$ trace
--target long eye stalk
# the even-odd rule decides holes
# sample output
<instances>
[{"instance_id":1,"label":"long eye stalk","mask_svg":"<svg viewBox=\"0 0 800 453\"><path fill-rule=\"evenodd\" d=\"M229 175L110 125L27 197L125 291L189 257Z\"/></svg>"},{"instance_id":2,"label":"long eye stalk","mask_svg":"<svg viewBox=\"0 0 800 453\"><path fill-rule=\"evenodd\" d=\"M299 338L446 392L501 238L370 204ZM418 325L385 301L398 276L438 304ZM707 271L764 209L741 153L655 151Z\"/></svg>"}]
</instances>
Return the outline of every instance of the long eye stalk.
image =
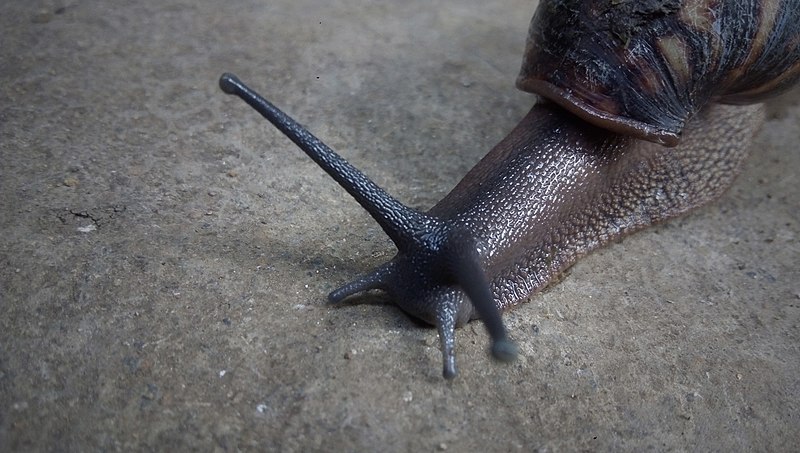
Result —
<instances>
[{"instance_id":1,"label":"long eye stalk","mask_svg":"<svg viewBox=\"0 0 800 453\"><path fill-rule=\"evenodd\" d=\"M401 250L407 248L409 242L413 242L412 235L430 221L429 217L400 203L307 130L301 125L243 83L233 74L226 73L221 76L219 84L224 93L236 95L247 103L289 138L348 192L380 225L387 234Z\"/></svg>"}]
</instances>

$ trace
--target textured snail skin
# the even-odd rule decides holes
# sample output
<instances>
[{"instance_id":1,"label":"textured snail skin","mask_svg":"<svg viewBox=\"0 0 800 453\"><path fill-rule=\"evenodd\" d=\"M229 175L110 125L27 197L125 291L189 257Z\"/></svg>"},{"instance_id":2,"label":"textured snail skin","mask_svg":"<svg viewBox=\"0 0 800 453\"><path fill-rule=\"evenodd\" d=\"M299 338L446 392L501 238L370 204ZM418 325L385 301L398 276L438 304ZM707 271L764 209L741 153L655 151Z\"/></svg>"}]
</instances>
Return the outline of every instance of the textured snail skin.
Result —
<instances>
[{"instance_id":1,"label":"textured snail skin","mask_svg":"<svg viewBox=\"0 0 800 453\"><path fill-rule=\"evenodd\" d=\"M644 116L624 106L632 96L619 95L604 100L606 112L589 106L579 87L560 85L564 80L547 78L559 68L545 58L542 63L530 58L542 42L529 42L518 86L536 91L547 99L537 103L507 137L494 147L445 198L424 214L398 202L305 129L231 74L222 75L219 85L224 92L238 96L263 115L313 159L363 206L395 243L399 252L388 263L332 292L328 298L335 303L364 290L383 289L402 310L437 327L443 352L443 374L447 379L456 376L454 329L477 317L483 321L492 339L492 356L503 361L513 361L517 353L502 322L499 311L525 300L583 255L623 235L682 214L719 196L730 185L747 153L753 134L764 117L761 104L729 105L713 101L751 103L789 87L800 73L800 24L782 19L780 8L795 7L800 0L748 1L697 0L640 2L555 0L540 3L529 36L540 37L548 14L585 5L612 7L630 3L647 4L646 19L673 21L699 9L709 14L756 4L760 19L748 23L790 28L776 32L753 32L758 38L779 36L789 40L789 44L769 44L787 55L760 57L771 67L763 73L737 64L732 66L743 74L737 80L723 74L719 92L687 92L678 113L665 122L646 108ZM616 44L615 59L637 50L625 47L641 35L633 34ZM673 55L651 57L665 64L684 65ZM753 62L759 60L748 51L736 58ZM743 90L740 94L729 89L735 85ZM602 51L594 57L606 60ZM796 10L789 15L798 20ZM703 24L714 31L714 24Z\"/></svg>"},{"instance_id":2,"label":"textured snail skin","mask_svg":"<svg viewBox=\"0 0 800 453\"><path fill-rule=\"evenodd\" d=\"M502 309L517 303L544 286L581 256L623 235L681 214L719 196L731 183L747 153L752 135L763 117L761 106L735 106L715 104L702 111L686 129L681 144L673 148L616 134L588 125L550 104L536 105L514 130L482 159L448 195L430 210L429 214L472 232L484 248L484 264L496 303Z\"/></svg>"}]
</instances>

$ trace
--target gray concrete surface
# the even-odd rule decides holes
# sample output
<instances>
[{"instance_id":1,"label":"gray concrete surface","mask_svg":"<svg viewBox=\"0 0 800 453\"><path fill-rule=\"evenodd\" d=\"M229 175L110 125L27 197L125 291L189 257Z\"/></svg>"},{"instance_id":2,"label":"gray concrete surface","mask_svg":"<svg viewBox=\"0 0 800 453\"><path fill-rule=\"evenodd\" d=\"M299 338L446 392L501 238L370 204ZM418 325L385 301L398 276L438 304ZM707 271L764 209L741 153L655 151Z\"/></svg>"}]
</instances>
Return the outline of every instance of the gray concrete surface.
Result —
<instances>
[{"instance_id":1,"label":"gray concrete surface","mask_svg":"<svg viewBox=\"0 0 800 453\"><path fill-rule=\"evenodd\" d=\"M326 292L392 256L392 246L366 214L289 142L238 101L217 90L219 73L233 71L291 113L400 199L421 209L432 205L525 114L533 99L513 88L533 4L519 0L492 2L455 0L386 2L343 0L206 1L39 1L0 4L0 189L0 290L0 451L249 451L537 451L600 450L789 451L800 444L800 328L800 193L796 176L800 163L800 91L770 103L769 116L743 175L720 201L689 216L630 237L581 261L557 284L504 316L523 355L510 367L491 363L482 326L476 323L457 332L460 377L444 382L435 331L408 318L379 295L336 309L325 304Z\"/></svg>"}]
</instances>

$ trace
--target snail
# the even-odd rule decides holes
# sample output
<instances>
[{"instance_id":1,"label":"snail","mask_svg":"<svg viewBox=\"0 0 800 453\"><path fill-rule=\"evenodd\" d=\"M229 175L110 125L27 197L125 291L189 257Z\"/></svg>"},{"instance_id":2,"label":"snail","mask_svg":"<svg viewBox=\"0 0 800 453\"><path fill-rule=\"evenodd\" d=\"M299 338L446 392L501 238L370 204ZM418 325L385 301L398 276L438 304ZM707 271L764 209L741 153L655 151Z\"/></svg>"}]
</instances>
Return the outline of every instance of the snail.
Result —
<instances>
[{"instance_id":1,"label":"snail","mask_svg":"<svg viewBox=\"0 0 800 453\"><path fill-rule=\"evenodd\" d=\"M746 155L751 138L764 116L760 102L790 88L800 76L800 0L545 0L540 3L531 22L517 88L539 95L535 104L521 122L474 167L454 189L426 213L404 206L275 106L231 74L223 74L219 82L222 91L240 97L286 135L360 203L393 241L399 251L390 261L330 293L329 300L336 303L365 290L382 289L405 312L437 327L440 338L445 379L456 377L455 328L480 317L491 337L491 354L500 361L513 361L518 352L502 321L501 311L530 297L585 254L624 235L684 213L719 196L730 185Z\"/></svg>"}]
</instances>

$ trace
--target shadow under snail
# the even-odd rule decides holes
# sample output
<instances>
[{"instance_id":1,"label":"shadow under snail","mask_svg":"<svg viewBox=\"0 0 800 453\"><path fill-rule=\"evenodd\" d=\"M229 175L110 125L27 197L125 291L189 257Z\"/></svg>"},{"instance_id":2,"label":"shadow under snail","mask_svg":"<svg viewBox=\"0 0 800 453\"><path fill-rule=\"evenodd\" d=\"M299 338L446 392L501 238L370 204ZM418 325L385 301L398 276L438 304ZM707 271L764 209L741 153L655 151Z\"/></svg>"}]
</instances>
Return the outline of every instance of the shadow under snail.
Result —
<instances>
[{"instance_id":1,"label":"shadow under snail","mask_svg":"<svg viewBox=\"0 0 800 453\"><path fill-rule=\"evenodd\" d=\"M764 116L760 102L791 87L800 76L800 0L674 0L652 1L596 0L543 0L532 19L517 87L541 97L520 123L473 168L452 191L426 213L404 206L293 120L229 73L220 78L220 89L243 99L301 148L365 208L397 246L398 252L389 262L329 293L333 303L368 289L384 290L403 311L437 327L444 359L444 378L456 376L454 328L480 317L491 336L491 355L502 361L512 361L517 355L516 345L509 340L500 312L539 291L581 256L621 236L684 213L719 196L730 185L747 153L751 138Z\"/></svg>"}]
</instances>

